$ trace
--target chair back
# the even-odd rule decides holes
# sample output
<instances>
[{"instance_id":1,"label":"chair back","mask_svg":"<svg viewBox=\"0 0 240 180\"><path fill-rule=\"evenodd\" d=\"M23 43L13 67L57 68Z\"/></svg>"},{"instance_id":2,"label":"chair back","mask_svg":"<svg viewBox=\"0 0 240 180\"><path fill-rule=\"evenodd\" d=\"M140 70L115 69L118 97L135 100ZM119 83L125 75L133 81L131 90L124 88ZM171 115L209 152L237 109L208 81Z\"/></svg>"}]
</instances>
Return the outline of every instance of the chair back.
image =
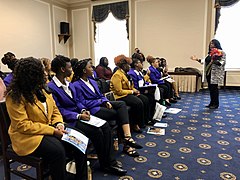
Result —
<instances>
[{"instance_id":1,"label":"chair back","mask_svg":"<svg viewBox=\"0 0 240 180\"><path fill-rule=\"evenodd\" d=\"M9 144L10 146L11 142L8 132L8 129L10 125L10 121L11 122L8 114L5 101L1 101L3 102L0 102L0 131L1 143L3 155L5 155L6 150Z\"/></svg>"},{"instance_id":2,"label":"chair back","mask_svg":"<svg viewBox=\"0 0 240 180\"><path fill-rule=\"evenodd\" d=\"M100 91L103 95L104 94L110 91L110 81L108 80L103 79L99 79L97 80L96 80Z\"/></svg>"}]
</instances>

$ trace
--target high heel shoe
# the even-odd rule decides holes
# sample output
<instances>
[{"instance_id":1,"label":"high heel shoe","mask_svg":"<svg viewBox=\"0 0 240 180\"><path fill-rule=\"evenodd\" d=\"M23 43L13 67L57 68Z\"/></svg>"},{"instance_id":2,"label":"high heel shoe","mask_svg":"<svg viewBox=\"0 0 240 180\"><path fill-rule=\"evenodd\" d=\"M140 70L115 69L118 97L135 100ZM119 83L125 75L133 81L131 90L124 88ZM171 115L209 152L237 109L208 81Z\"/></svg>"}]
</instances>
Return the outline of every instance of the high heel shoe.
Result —
<instances>
[{"instance_id":1,"label":"high heel shoe","mask_svg":"<svg viewBox=\"0 0 240 180\"><path fill-rule=\"evenodd\" d=\"M211 109L216 109L220 106L218 105L212 105L208 108Z\"/></svg>"},{"instance_id":2,"label":"high heel shoe","mask_svg":"<svg viewBox=\"0 0 240 180\"><path fill-rule=\"evenodd\" d=\"M165 102L166 107L167 106L171 106L171 103L166 101Z\"/></svg>"},{"instance_id":3,"label":"high heel shoe","mask_svg":"<svg viewBox=\"0 0 240 180\"><path fill-rule=\"evenodd\" d=\"M176 96L177 101L178 100L181 100L181 97L180 96Z\"/></svg>"},{"instance_id":4,"label":"high heel shoe","mask_svg":"<svg viewBox=\"0 0 240 180\"><path fill-rule=\"evenodd\" d=\"M175 100L172 98L168 101L171 103L177 103L177 100Z\"/></svg>"},{"instance_id":5,"label":"high heel shoe","mask_svg":"<svg viewBox=\"0 0 240 180\"><path fill-rule=\"evenodd\" d=\"M137 144L131 136L128 136L124 138L124 142L125 144L130 146L131 147L138 149L144 148L140 145L138 144Z\"/></svg>"},{"instance_id":6,"label":"high heel shoe","mask_svg":"<svg viewBox=\"0 0 240 180\"><path fill-rule=\"evenodd\" d=\"M139 157L140 156L138 152L134 149L132 149L130 150L131 147L127 145L123 147L123 153L127 154L128 156L135 157Z\"/></svg>"}]
</instances>

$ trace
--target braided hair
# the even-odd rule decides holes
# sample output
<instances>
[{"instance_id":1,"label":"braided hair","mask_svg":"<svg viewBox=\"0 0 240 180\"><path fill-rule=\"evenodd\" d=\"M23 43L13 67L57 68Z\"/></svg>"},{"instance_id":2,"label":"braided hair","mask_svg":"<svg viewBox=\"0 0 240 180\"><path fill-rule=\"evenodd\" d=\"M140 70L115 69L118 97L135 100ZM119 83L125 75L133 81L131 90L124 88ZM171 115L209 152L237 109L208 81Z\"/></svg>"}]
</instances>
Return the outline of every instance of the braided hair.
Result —
<instances>
[{"instance_id":1,"label":"braided hair","mask_svg":"<svg viewBox=\"0 0 240 180\"><path fill-rule=\"evenodd\" d=\"M79 80L84 74L84 71L83 71L86 67L88 63L90 60L91 59L85 59L78 61L73 68L74 75L73 76L72 82Z\"/></svg>"}]
</instances>

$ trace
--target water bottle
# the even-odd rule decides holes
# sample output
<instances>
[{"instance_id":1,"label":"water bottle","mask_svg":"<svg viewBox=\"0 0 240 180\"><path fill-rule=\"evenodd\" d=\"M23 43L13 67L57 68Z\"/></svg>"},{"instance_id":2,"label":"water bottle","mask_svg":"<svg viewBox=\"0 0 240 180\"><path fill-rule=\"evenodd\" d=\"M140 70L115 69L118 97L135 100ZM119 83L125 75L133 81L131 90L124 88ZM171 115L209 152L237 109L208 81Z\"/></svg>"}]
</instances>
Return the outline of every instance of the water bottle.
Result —
<instances>
[{"instance_id":1,"label":"water bottle","mask_svg":"<svg viewBox=\"0 0 240 180\"><path fill-rule=\"evenodd\" d=\"M87 166L88 176L88 180L92 180L92 171L90 166L90 162L88 160L87 162Z\"/></svg>"},{"instance_id":2,"label":"water bottle","mask_svg":"<svg viewBox=\"0 0 240 180\"><path fill-rule=\"evenodd\" d=\"M118 151L119 149L118 142L118 138L114 138L113 146L115 151Z\"/></svg>"}]
</instances>

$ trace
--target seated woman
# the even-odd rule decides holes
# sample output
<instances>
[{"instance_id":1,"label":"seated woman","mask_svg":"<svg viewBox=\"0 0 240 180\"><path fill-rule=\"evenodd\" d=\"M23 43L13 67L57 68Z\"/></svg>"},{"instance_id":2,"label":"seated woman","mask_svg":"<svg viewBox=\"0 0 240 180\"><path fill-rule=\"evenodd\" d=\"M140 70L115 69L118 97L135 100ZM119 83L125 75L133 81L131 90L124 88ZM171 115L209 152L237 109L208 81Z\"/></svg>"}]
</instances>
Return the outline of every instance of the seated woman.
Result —
<instances>
[{"instance_id":1,"label":"seated woman","mask_svg":"<svg viewBox=\"0 0 240 180\"><path fill-rule=\"evenodd\" d=\"M144 77L142 73L143 66L140 60L138 59L133 58L132 60L131 67L130 71L128 73L131 77L133 81L134 87L135 88L137 89L146 96L148 97L150 105L150 117L151 121L147 123L152 123L152 118L154 114L155 108L156 103L154 95L155 94L155 90L160 91L159 90L156 86L154 87L149 87L143 91L140 90L143 86L150 85L150 83L145 81L149 78L147 77L149 77L147 73ZM150 75L150 70L149 73ZM159 93L161 92L157 92Z\"/></svg>"},{"instance_id":2,"label":"seated woman","mask_svg":"<svg viewBox=\"0 0 240 180\"><path fill-rule=\"evenodd\" d=\"M94 66L92 58L87 58L87 61L88 59L92 67L93 71L92 75L89 77L95 80L99 79L99 78L96 72L96 67Z\"/></svg>"},{"instance_id":3,"label":"seated woman","mask_svg":"<svg viewBox=\"0 0 240 180\"><path fill-rule=\"evenodd\" d=\"M100 60L99 64L96 68L95 70L97 74L98 77L103 79L106 80L110 80L112 76L113 73L110 67L108 67L108 59L106 57L102 57Z\"/></svg>"},{"instance_id":4,"label":"seated woman","mask_svg":"<svg viewBox=\"0 0 240 180\"><path fill-rule=\"evenodd\" d=\"M134 86L133 82L130 76L127 74L130 69L130 65L128 64L131 64L132 60L123 55L120 55L114 58L114 60L117 67L118 65L118 70L114 73L111 79L110 86L110 90L113 91L115 99L119 101L124 101L127 105L131 107L130 114L131 120L134 120L134 122L131 122L133 131L141 133L142 132L140 128L141 127L145 127L145 123L146 123L150 120L150 116L149 101L147 97L139 92L139 90L135 89Z\"/></svg>"},{"instance_id":5,"label":"seated woman","mask_svg":"<svg viewBox=\"0 0 240 180\"><path fill-rule=\"evenodd\" d=\"M76 90L78 99L91 113L97 117L101 118L105 120L110 121L117 118L117 122L123 133L122 135L124 144L123 152L130 156L136 157L140 155L132 148L142 148L142 146L138 145L131 136L130 128L129 123L129 117L127 108L125 102L121 101L109 101L100 91L96 82L88 77L92 76L93 70L89 60L85 59L78 62L73 70L74 70L74 76L76 80L73 84Z\"/></svg>"},{"instance_id":6,"label":"seated woman","mask_svg":"<svg viewBox=\"0 0 240 180\"><path fill-rule=\"evenodd\" d=\"M168 72L168 68L167 63L165 58L155 58L158 60L159 64L159 68L156 68L161 72L163 77L169 76ZM167 83L171 83L172 88L173 88L175 99L176 99L180 100L181 98L179 95L179 91L175 81L169 82L166 80L164 81Z\"/></svg>"},{"instance_id":7,"label":"seated woman","mask_svg":"<svg viewBox=\"0 0 240 180\"><path fill-rule=\"evenodd\" d=\"M166 105L171 106L171 103L169 102L176 103L176 99L175 101L173 98L172 88L170 84L166 84L164 80L161 79L162 77L161 73L156 69L160 66L157 59L152 57L153 56L148 56L147 59L150 65L149 69L150 71L150 79L152 83L153 84L157 84L161 91L161 96L165 101Z\"/></svg>"},{"instance_id":8,"label":"seated woman","mask_svg":"<svg viewBox=\"0 0 240 180\"><path fill-rule=\"evenodd\" d=\"M87 168L86 155L73 146L60 140L63 134L65 133L63 120L52 96L45 91L43 88L45 84L44 69L40 60L30 57L19 60L14 71L15 76L13 78L12 82L8 88L7 92L6 103L7 108L11 121L9 129L9 134L12 144L13 149L19 156L34 155L32 156L42 157L43 161L49 166L51 176L53 180L65 180L66 163L65 148L72 152L76 163L76 172L75 179L87 180Z\"/></svg>"},{"instance_id":9,"label":"seated woman","mask_svg":"<svg viewBox=\"0 0 240 180\"><path fill-rule=\"evenodd\" d=\"M4 57L1 59L3 64L8 66L8 68L12 71L13 71L16 64L17 60L14 54L10 52L6 52L8 53L4 54ZM13 72L12 72L8 74L3 80L6 87L8 87L10 84L12 80L13 76Z\"/></svg>"},{"instance_id":10,"label":"seated woman","mask_svg":"<svg viewBox=\"0 0 240 180\"><path fill-rule=\"evenodd\" d=\"M70 59L64 56L58 55L52 61L51 65L52 71L56 73L51 82L48 83L48 86L52 91L53 96L65 122L74 127L85 133L85 134L92 142L96 150L98 157L101 169L106 172L119 175L125 175L127 171L123 169L121 165L117 162L114 156L113 141L110 127L108 123L106 123L99 127L94 126L86 124L81 120L88 121L90 118L90 113L82 103L78 101L77 94L75 89L72 83L69 82L65 79L72 74L72 69Z\"/></svg>"}]
</instances>

